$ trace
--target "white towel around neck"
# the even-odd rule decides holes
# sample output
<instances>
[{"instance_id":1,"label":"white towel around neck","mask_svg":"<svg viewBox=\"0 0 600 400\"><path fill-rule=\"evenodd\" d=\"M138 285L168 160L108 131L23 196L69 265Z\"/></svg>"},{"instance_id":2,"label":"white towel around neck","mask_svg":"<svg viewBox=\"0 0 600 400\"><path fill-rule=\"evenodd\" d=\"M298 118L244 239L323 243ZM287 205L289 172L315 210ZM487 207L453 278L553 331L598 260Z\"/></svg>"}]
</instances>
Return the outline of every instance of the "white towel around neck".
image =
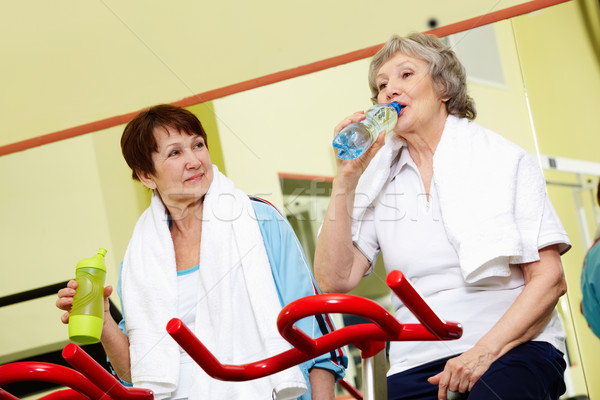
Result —
<instances>
[{"instance_id":1,"label":"white towel around neck","mask_svg":"<svg viewBox=\"0 0 600 400\"><path fill-rule=\"evenodd\" d=\"M546 194L544 177L539 166L531 156L522 149L501 136L470 121L450 115L447 119L441 138L434 155L433 168L433 180L437 189L444 226L450 242L457 252L465 281L472 283L488 277L510 275L509 265L535 261L539 259L537 243ZM407 151L405 141L394 135L389 138L362 175L356 190L352 228L353 240L357 241L360 232L361 220L367 208L375 201L390 177L392 163L399 151Z\"/></svg>"},{"instance_id":2,"label":"white towel around neck","mask_svg":"<svg viewBox=\"0 0 600 400\"><path fill-rule=\"evenodd\" d=\"M189 327L222 364L243 364L257 361L288 350L291 346L278 334L276 320L281 308L258 224L249 199L214 167L214 179L204 200L200 257L200 280L195 327ZM159 196L155 191L150 206L141 216L136 226L123 262L122 279L123 304L130 345L132 379L135 386L146 387L155 391L155 399L168 398L175 389L179 379L179 346L166 332L166 323L177 314L177 287L174 249L168 226L167 212ZM298 366L270 376L247 382L226 382L212 379L196 364L189 394L189 399L271 398L274 391L277 399L297 398L307 390L305 379Z\"/></svg>"}]
</instances>

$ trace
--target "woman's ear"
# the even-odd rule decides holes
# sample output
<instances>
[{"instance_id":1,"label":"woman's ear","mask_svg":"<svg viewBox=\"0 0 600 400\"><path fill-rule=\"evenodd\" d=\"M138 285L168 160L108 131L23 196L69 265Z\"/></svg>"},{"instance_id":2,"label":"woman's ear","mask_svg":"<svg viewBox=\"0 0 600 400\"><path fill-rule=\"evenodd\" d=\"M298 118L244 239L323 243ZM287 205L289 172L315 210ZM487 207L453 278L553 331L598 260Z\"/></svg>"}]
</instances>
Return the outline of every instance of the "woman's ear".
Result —
<instances>
[{"instance_id":1,"label":"woman's ear","mask_svg":"<svg viewBox=\"0 0 600 400\"><path fill-rule=\"evenodd\" d=\"M136 174L141 183L148 188L152 190L156 189L156 184L153 179L152 175L148 173L139 171L136 171Z\"/></svg>"}]
</instances>

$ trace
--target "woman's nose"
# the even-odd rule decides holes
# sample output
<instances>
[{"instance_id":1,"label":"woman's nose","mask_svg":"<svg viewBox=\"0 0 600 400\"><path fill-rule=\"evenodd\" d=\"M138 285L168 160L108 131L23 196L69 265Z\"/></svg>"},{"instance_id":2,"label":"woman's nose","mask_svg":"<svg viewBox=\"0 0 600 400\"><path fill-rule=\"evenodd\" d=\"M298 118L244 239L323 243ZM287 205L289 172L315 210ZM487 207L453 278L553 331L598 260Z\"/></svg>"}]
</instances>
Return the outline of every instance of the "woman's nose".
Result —
<instances>
[{"instance_id":1,"label":"woman's nose","mask_svg":"<svg viewBox=\"0 0 600 400\"><path fill-rule=\"evenodd\" d=\"M195 152L188 152L186 156L186 167L189 169L195 169L199 168L202 164L200 160L194 153Z\"/></svg>"},{"instance_id":2,"label":"woman's nose","mask_svg":"<svg viewBox=\"0 0 600 400\"><path fill-rule=\"evenodd\" d=\"M398 96L402 94L402 89L400 85L396 82L389 82L386 88L386 96L388 100Z\"/></svg>"}]
</instances>

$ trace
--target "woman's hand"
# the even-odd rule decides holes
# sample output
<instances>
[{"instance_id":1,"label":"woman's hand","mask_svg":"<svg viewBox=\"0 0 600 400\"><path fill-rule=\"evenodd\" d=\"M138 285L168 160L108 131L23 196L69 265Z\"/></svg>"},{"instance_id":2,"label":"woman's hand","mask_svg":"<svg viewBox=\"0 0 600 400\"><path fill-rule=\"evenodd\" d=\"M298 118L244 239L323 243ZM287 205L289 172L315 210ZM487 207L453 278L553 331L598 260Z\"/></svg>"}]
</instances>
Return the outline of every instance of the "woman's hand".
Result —
<instances>
[{"instance_id":1,"label":"woman's hand","mask_svg":"<svg viewBox=\"0 0 600 400\"><path fill-rule=\"evenodd\" d=\"M357 184L358 180L377 152L385 144L385 131L380 133L375 143L363 154L356 159L340 160L336 155L336 160L338 171L338 177L348 181L348 183L354 186ZM341 121L334 129L334 137L343 129L347 126L353 123L359 122L365 119L365 115L364 111L359 111Z\"/></svg>"},{"instance_id":2,"label":"woman's hand","mask_svg":"<svg viewBox=\"0 0 600 400\"><path fill-rule=\"evenodd\" d=\"M448 360L442 372L428 379L429 383L439 386L438 399L443 400L447 400L447 390L463 393L470 391L479 378L485 373L495 359L489 350L482 346L475 346L459 356Z\"/></svg>"},{"instance_id":3,"label":"woman's hand","mask_svg":"<svg viewBox=\"0 0 600 400\"><path fill-rule=\"evenodd\" d=\"M69 320L69 317L73 302L73 298L76 293L76 289L78 286L78 282L75 280L70 280L67 285L67 287L59 290L58 294L58 298L56 302L56 306L60 309L67 312L61 316L61 320L63 324L67 324Z\"/></svg>"},{"instance_id":4,"label":"woman's hand","mask_svg":"<svg viewBox=\"0 0 600 400\"><path fill-rule=\"evenodd\" d=\"M446 399L446 390L463 392L471 389L473 385L489 367L491 363L519 345L533 339L548 322L559 299L566 292L567 288L559 252L558 245L552 245L539 250L539 260L521 265L525 286L515 301L491 330L484 335L473 348L459 356L448 361L443 372L430 378L430 383L439 385L439 399Z\"/></svg>"},{"instance_id":5,"label":"woman's hand","mask_svg":"<svg viewBox=\"0 0 600 400\"><path fill-rule=\"evenodd\" d=\"M76 294L76 290L78 286L78 282L75 280L70 280L67 285L67 287L59 290L58 294L58 298L56 302L56 307L66 312L61 316L61 320L64 324L68 323L73 301L74 295ZM110 314L110 310L109 297L112 294L113 290L112 286L108 286L104 288L104 313Z\"/></svg>"}]
</instances>

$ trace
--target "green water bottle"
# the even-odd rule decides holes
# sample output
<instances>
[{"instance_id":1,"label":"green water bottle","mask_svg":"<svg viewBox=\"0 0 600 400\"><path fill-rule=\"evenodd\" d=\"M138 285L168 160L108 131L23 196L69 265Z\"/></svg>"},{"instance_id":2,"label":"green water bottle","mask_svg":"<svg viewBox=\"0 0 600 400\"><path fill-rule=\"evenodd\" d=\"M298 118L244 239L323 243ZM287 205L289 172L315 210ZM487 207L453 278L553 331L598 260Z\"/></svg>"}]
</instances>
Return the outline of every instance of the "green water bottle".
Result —
<instances>
[{"instance_id":1,"label":"green water bottle","mask_svg":"<svg viewBox=\"0 0 600 400\"><path fill-rule=\"evenodd\" d=\"M76 279L78 286L73 301L72 308L69 319L69 339L75 343L84 344L97 343L100 339L103 327L104 307L104 285L106 270L103 256L107 253L106 249L100 248L95 256L79 261L76 267Z\"/></svg>"}]
</instances>

